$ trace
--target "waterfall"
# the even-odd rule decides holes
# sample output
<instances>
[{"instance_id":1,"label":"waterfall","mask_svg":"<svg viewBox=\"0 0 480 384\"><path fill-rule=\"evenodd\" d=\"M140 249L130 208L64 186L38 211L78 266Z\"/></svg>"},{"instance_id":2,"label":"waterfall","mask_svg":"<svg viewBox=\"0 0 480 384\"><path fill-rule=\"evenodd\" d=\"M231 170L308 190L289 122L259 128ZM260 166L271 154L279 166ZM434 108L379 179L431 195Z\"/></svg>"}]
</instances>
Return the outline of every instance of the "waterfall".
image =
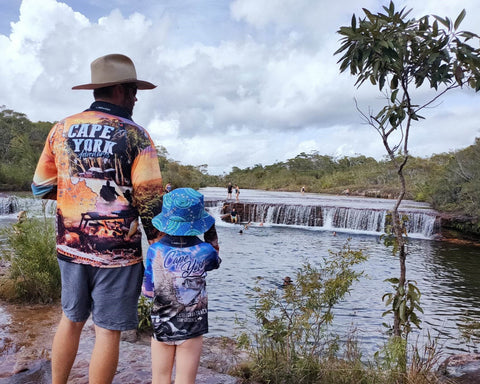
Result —
<instances>
[{"instance_id":1,"label":"waterfall","mask_svg":"<svg viewBox=\"0 0 480 384\"><path fill-rule=\"evenodd\" d=\"M385 233L386 226L390 218L388 209L379 209L335 206L318 206L308 205L261 203L235 203L242 222L265 223L263 224L307 227L333 231L381 235ZM438 229L437 213L429 209L421 210L412 210L404 209L400 212L406 219L406 227L409 237L432 238ZM206 205L213 216L221 220L222 201L206 201Z\"/></svg>"},{"instance_id":2,"label":"waterfall","mask_svg":"<svg viewBox=\"0 0 480 384\"><path fill-rule=\"evenodd\" d=\"M383 210L361 209L338 207L323 207L324 219L324 223L323 227L326 229L336 230L341 229L348 229L356 231L360 231L378 233L383 233L385 228L385 222L387 214L387 211Z\"/></svg>"},{"instance_id":3,"label":"waterfall","mask_svg":"<svg viewBox=\"0 0 480 384\"><path fill-rule=\"evenodd\" d=\"M10 196L6 197L1 197L0 200L0 215L7 215L12 214L19 211L18 208L18 199L14 196Z\"/></svg>"},{"instance_id":4,"label":"waterfall","mask_svg":"<svg viewBox=\"0 0 480 384\"><path fill-rule=\"evenodd\" d=\"M389 209L335 206L329 205L306 205L271 202L246 202L235 204L239 213L242 222L265 223L263 224L305 227L331 231L372 234L379 235L384 234L386 225L389 219ZM49 200L41 200L33 198L23 198L15 196L0 197L0 216L16 214L21 211L27 211L30 216L41 216L45 210L46 215L55 215L56 202ZM407 217L406 226L409 237L432 238L439 229L439 220L436 212L429 209L417 209L402 209L401 214ZM205 205L210 213L214 216L218 223L229 220L222 211L224 200L205 200Z\"/></svg>"},{"instance_id":5,"label":"waterfall","mask_svg":"<svg viewBox=\"0 0 480 384\"><path fill-rule=\"evenodd\" d=\"M42 215L44 211L48 215L54 215L56 208L56 201L50 200L43 200L32 198L23 198L12 195L10 196L6 196L0 197L0 215L3 216L7 215L16 214L21 211L27 211L30 215L35 216Z\"/></svg>"},{"instance_id":6,"label":"waterfall","mask_svg":"<svg viewBox=\"0 0 480 384\"><path fill-rule=\"evenodd\" d=\"M408 220L406 224L407 229L407 233L420 234L427 238L432 237L438 229L439 224L438 220L436 216L431 214L427 214L420 212L412 212L407 214Z\"/></svg>"}]
</instances>

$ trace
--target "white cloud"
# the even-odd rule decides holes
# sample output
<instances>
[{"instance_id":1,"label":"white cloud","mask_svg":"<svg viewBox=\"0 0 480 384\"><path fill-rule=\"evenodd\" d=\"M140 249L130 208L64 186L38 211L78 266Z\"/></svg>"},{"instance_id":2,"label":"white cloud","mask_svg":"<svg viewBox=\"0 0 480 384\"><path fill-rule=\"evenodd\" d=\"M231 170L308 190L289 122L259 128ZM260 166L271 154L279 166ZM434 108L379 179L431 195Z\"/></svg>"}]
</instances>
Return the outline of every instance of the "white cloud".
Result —
<instances>
[{"instance_id":1,"label":"white cloud","mask_svg":"<svg viewBox=\"0 0 480 384\"><path fill-rule=\"evenodd\" d=\"M368 84L359 89L354 88L355 79L347 74L340 74L333 52L339 47L339 37L335 32L342 25L350 24L352 13L362 16L360 4L353 0L343 0L328 3L308 0L235 0L218 4L185 0L166 0L160 3L141 2L105 1L101 5L69 0L22 0L19 20L11 20L13 28L8 34L0 35L0 79L4 90L0 104L26 114L33 120L54 121L87 107L92 100L91 91L71 91L72 86L90 81L89 64L95 58L107 53L117 52L129 55L136 64L138 76L159 85L155 90L139 92L133 118L151 132L155 141L166 147L171 157L184 164L208 164L211 173L229 172L233 165L242 168L260 164L266 165L293 157L302 152L316 151L333 156L364 154L368 156L383 157L384 150L376 131L364 124L355 108L354 96L363 110L382 102L376 89ZM438 108L426 111L428 119L415 126L411 138L411 151L417 155L428 155L470 145L479 133L475 117L480 101L472 92L455 92ZM462 4L429 0L420 4L410 0L398 2L397 7L415 8L415 15L434 13L455 18L463 6L468 10L463 26L475 32L480 6L475 0L464 0ZM379 10L377 0L365 0L361 6L375 11Z\"/></svg>"}]
</instances>

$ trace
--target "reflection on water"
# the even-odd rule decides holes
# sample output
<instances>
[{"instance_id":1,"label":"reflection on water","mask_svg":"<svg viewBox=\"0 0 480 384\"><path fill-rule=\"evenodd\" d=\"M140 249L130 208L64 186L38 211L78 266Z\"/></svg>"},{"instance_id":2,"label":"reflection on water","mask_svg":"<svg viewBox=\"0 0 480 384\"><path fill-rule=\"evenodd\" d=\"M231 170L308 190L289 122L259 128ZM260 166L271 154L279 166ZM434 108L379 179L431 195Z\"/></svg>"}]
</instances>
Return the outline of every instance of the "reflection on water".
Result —
<instances>
[{"instance_id":1,"label":"reflection on water","mask_svg":"<svg viewBox=\"0 0 480 384\"><path fill-rule=\"evenodd\" d=\"M289 228L253 226L239 234L239 225L220 224L217 229L219 234L222 260L221 270L209 272L208 280L211 333L215 335L231 335L234 331L236 317L244 318L253 302L246 295L255 286L255 276L262 276L266 288L272 288L280 284L285 275L293 276L304 259L316 264L329 255L328 250L339 251L349 237L353 249L362 249L369 258L361 267L368 275L353 285L351 294L342 302L335 312L335 328L346 333L354 327L357 331L363 349L368 352L376 351L385 340L383 322L392 322L391 318L383 318L382 314L386 309L381 299L384 293L391 292L390 284L383 281L391 277L398 277L398 259L393 257L390 250L385 248L379 238L371 236L339 234L333 237L332 233ZM480 321L480 265L479 248L454 245L423 240L411 240L408 247L407 278L416 281L422 293L421 303L424 313L421 317L423 330L415 330L410 340L418 339L421 344L428 333L439 340L447 353L475 351L479 339L468 342L460 336L459 327L468 320Z\"/></svg>"}]
</instances>

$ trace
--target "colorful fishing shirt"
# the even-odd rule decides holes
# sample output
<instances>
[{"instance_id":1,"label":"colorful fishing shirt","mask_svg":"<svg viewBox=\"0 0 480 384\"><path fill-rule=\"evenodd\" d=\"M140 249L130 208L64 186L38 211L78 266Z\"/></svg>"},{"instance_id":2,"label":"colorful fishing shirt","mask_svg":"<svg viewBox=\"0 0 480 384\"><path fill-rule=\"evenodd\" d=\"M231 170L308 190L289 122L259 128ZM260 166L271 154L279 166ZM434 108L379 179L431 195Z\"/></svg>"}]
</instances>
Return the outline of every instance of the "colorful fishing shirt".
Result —
<instances>
[{"instance_id":1,"label":"colorful fishing shirt","mask_svg":"<svg viewBox=\"0 0 480 384\"><path fill-rule=\"evenodd\" d=\"M167 235L158 242L151 245L148 250L146 260L144 283L142 289L144 295L148 297L154 296L151 318L154 331L154 336L157 341L172 341L183 340L199 336L208 332L208 300L206 288L206 272L218 268L221 262L217 252L211 244L203 242L195 236L181 236L177 237Z\"/></svg>"},{"instance_id":2,"label":"colorful fishing shirt","mask_svg":"<svg viewBox=\"0 0 480 384\"><path fill-rule=\"evenodd\" d=\"M142 261L141 234L138 219L139 215L148 239L154 239L159 232L151 225L151 219L161 211L162 195L162 179L155 147L147 131L133 122L125 109L106 102L95 102L88 110L65 119L54 125L48 136L34 175L32 189L35 196L57 200L57 252L59 258L68 261L100 267L117 267L135 264Z\"/></svg>"}]
</instances>

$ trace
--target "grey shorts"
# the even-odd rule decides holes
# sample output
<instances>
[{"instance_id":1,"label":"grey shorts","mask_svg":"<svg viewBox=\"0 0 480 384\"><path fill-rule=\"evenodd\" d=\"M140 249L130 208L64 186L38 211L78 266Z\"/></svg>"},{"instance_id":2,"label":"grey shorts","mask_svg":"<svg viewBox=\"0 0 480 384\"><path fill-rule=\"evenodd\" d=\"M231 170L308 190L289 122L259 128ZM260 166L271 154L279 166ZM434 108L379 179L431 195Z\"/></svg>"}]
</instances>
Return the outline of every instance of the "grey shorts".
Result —
<instances>
[{"instance_id":1,"label":"grey shorts","mask_svg":"<svg viewBox=\"0 0 480 384\"><path fill-rule=\"evenodd\" d=\"M73 322L85 322L91 314L94 324L105 329L122 331L136 328L138 323L138 314L137 309L143 276L143 262L131 266L112 268L99 268L81 264L72 263L58 259L61 275L62 286L61 299L63 312Z\"/></svg>"}]
</instances>

